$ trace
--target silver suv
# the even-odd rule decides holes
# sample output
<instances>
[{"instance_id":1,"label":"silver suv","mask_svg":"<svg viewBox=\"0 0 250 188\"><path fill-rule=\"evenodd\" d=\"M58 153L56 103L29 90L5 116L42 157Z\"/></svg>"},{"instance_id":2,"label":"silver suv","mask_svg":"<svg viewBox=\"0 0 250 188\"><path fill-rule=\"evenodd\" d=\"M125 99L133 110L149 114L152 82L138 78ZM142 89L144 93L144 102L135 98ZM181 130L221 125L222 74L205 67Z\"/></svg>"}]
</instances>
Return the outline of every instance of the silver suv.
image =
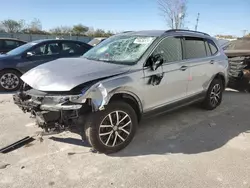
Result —
<instances>
[{"instance_id":1,"label":"silver suv","mask_svg":"<svg viewBox=\"0 0 250 188\"><path fill-rule=\"evenodd\" d=\"M126 147L134 137L137 126L143 117L148 117L162 113L178 107L196 102L200 102L204 108L211 110L216 108L222 102L222 94L228 82L228 60L225 54L218 46L216 40L205 33L186 30L170 30L166 31L148 31L126 32L112 36L93 48L80 58L63 58L39 66L29 71L21 77L24 83L22 89L13 96L15 103L25 112L29 112L36 117L37 124L47 132L60 132L66 130L78 133L91 144L93 148L100 152L107 153L116 152Z\"/></svg>"}]
</instances>

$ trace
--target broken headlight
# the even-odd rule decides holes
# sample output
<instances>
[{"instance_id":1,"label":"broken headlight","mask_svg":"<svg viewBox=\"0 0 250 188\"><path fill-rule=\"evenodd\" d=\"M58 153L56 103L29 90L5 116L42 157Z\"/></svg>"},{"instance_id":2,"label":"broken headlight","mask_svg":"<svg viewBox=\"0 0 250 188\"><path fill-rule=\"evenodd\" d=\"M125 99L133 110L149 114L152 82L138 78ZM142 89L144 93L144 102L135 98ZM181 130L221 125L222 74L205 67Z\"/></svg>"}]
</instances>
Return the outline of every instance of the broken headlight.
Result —
<instances>
[{"instance_id":1,"label":"broken headlight","mask_svg":"<svg viewBox=\"0 0 250 188\"><path fill-rule=\"evenodd\" d=\"M72 102L81 103L85 103L86 101L86 99L91 99L93 106L96 109L94 110L102 109L104 106L108 101L108 93L106 88L100 83L99 84L95 84L94 86L82 89L81 92L82 93L79 98L73 101L71 100Z\"/></svg>"}]
</instances>

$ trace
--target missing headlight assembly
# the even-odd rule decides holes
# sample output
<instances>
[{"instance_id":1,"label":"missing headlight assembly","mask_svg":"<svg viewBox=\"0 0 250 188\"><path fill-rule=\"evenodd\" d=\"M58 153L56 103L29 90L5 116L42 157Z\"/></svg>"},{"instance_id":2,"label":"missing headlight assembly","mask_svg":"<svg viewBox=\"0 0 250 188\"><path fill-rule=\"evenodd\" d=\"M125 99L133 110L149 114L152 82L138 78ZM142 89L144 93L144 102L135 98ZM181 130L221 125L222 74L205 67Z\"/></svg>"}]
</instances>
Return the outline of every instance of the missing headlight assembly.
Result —
<instances>
[{"instance_id":1,"label":"missing headlight assembly","mask_svg":"<svg viewBox=\"0 0 250 188\"><path fill-rule=\"evenodd\" d=\"M84 117L79 117L81 115L100 110L103 110L109 99L107 91L105 87L101 83L97 83L90 87L83 88L79 94L72 94L69 92L66 94L57 94L50 92L43 92L33 89L28 88L21 91L14 95L13 96L14 103L20 107L24 112L30 112L32 116L36 118L37 125L45 130L45 132L51 132L58 133L66 130L77 131L79 132L79 130L75 130L78 126L79 122L81 124Z\"/></svg>"}]
</instances>

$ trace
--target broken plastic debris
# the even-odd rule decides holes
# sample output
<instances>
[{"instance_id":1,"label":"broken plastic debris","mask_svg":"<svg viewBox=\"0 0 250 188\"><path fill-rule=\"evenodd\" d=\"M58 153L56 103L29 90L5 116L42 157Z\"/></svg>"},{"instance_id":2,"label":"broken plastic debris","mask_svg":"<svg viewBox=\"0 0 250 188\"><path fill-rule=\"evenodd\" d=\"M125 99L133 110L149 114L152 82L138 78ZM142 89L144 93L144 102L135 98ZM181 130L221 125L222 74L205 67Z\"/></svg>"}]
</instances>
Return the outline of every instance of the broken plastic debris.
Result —
<instances>
[{"instance_id":1,"label":"broken plastic debris","mask_svg":"<svg viewBox=\"0 0 250 188\"><path fill-rule=\"evenodd\" d=\"M105 107L104 106L108 101L108 93L105 87L100 83L98 86L92 89L91 90L86 96L83 97L87 98L91 98L92 103L94 107L94 111L101 110Z\"/></svg>"},{"instance_id":2,"label":"broken plastic debris","mask_svg":"<svg viewBox=\"0 0 250 188\"><path fill-rule=\"evenodd\" d=\"M213 123L209 123L210 128L211 127L216 126L216 123L212 122Z\"/></svg>"},{"instance_id":3,"label":"broken plastic debris","mask_svg":"<svg viewBox=\"0 0 250 188\"><path fill-rule=\"evenodd\" d=\"M4 153L4 154L19 148L35 140L33 137L28 136L16 142L1 149L0 148L0 153Z\"/></svg>"}]
</instances>

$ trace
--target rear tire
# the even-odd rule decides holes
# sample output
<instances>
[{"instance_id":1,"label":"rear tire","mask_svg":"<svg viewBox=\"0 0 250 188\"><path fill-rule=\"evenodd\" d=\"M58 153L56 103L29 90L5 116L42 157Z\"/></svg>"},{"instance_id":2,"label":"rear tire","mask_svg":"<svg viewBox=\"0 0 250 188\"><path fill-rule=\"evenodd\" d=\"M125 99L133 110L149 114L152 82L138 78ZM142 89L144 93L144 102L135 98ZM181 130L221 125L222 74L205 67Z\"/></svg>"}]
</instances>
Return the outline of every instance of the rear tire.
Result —
<instances>
[{"instance_id":1,"label":"rear tire","mask_svg":"<svg viewBox=\"0 0 250 188\"><path fill-rule=\"evenodd\" d=\"M212 110L216 108L221 104L222 100L222 94L224 89L223 87L222 80L217 78L213 80L210 85L207 92L206 97L204 100L202 104L203 108L207 109L208 110Z\"/></svg>"},{"instance_id":2,"label":"rear tire","mask_svg":"<svg viewBox=\"0 0 250 188\"><path fill-rule=\"evenodd\" d=\"M21 78L20 80L21 75L20 73L14 70L9 69L11 70L5 69L7 70L4 70L0 71L0 91L11 92L19 90L21 86L22 80L21 82Z\"/></svg>"},{"instance_id":3,"label":"rear tire","mask_svg":"<svg viewBox=\"0 0 250 188\"><path fill-rule=\"evenodd\" d=\"M112 153L117 152L121 150L127 146L132 140L136 132L138 122L136 114L133 108L129 104L122 102L115 101L109 104L108 104L105 110L91 113L88 115L85 125L85 134L87 139L89 143L93 148L99 152L109 154L107 153Z\"/></svg>"}]
</instances>

